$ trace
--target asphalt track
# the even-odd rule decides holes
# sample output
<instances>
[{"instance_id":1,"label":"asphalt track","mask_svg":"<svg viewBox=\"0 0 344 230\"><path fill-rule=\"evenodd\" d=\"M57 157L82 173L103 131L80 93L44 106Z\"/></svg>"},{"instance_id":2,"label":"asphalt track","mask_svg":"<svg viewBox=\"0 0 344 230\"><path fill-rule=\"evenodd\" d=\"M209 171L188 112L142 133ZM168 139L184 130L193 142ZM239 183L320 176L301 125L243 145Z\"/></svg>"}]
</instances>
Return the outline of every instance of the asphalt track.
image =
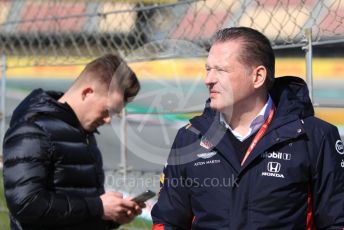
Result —
<instances>
[{"instance_id":1,"label":"asphalt track","mask_svg":"<svg viewBox=\"0 0 344 230\"><path fill-rule=\"evenodd\" d=\"M207 91L202 82L190 82L186 81L180 82L165 82L156 81L152 82L143 82L141 91L138 97L128 109L127 138L126 142L127 150L127 166L133 170L152 171L161 171L166 160L175 135L180 127L188 123L188 119L194 115L185 115L175 114L175 112L182 111L201 111L204 106L204 102L207 97ZM103 154L104 164L104 170L119 169L121 160L120 152L122 141L121 134L120 119L114 117L111 125L107 125L99 129L100 135L97 135L98 143ZM65 90L68 86L70 82L48 81L36 82L38 81L17 81L13 82L9 81L6 96L6 118L7 124L14 109L20 101L31 89L39 87L46 89ZM322 104L338 104L344 107L344 82L341 80L331 82L319 81L314 83L315 102ZM153 113L150 116L147 112ZM341 125L344 124L344 119Z\"/></svg>"}]
</instances>

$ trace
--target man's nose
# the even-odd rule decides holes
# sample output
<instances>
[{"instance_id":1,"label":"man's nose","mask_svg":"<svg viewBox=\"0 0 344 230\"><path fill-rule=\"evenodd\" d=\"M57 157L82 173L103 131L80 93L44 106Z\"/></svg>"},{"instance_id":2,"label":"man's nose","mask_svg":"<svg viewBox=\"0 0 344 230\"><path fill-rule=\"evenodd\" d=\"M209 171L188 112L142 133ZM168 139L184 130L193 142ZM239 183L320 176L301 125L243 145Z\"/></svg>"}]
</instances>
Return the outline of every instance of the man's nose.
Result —
<instances>
[{"instance_id":1,"label":"man's nose","mask_svg":"<svg viewBox=\"0 0 344 230\"><path fill-rule=\"evenodd\" d=\"M209 70L207 73L207 74L204 81L206 85L210 85L215 83L216 82L216 78L215 74L213 70Z\"/></svg>"}]
</instances>

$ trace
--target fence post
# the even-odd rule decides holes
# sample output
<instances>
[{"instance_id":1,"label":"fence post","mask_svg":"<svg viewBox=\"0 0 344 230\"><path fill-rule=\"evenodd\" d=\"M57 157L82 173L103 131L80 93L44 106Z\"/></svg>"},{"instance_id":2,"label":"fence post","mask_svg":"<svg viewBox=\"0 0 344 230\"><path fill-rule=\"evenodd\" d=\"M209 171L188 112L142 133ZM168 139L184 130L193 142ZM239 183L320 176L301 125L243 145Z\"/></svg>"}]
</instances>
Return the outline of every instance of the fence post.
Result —
<instances>
[{"instance_id":1,"label":"fence post","mask_svg":"<svg viewBox=\"0 0 344 230\"><path fill-rule=\"evenodd\" d=\"M127 175L127 119L126 115L127 117L125 106L122 110L121 125L121 160L119 165L120 167L120 172L122 173L124 182L126 181Z\"/></svg>"},{"instance_id":2,"label":"fence post","mask_svg":"<svg viewBox=\"0 0 344 230\"><path fill-rule=\"evenodd\" d=\"M306 68L306 80L308 87L309 91L309 95L312 102L314 102L313 93L313 73L312 62L313 58L312 51L312 28L306 28L304 31L304 40L306 43L302 48L304 51L305 49Z\"/></svg>"},{"instance_id":3,"label":"fence post","mask_svg":"<svg viewBox=\"0 0 344 230\"><path fill-rule=\"evenodd\" d=\"M0 129L1 133L0 140L0 147L2 150L3 139L5 133L6 119L6 112L5 108L6 106L5 102L6 94L6 76L7 68L6 57L5 53L2 54L1 75L1 100L0 105L1 103L0 112L0 118L1 122ZM2 151L1 149L0 152L0 156L2 159Z\"/></svg>"}]
</instances>

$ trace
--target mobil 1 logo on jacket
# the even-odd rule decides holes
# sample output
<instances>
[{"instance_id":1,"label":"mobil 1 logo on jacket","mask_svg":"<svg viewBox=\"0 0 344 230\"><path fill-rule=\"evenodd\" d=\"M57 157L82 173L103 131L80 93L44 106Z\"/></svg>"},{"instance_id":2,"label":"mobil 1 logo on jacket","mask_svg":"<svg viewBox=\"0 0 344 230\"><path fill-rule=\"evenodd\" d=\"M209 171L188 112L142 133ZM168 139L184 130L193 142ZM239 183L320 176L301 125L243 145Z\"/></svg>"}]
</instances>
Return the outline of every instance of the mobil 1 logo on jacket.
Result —
<instances>
[{"instance_id":1,"label":"mobil 1 logo on jacket","mask_svg":"<svg viewBox=\"0 0 344 230\"><path fill-rule=\"evenodd\" d=\"M290 160L291 160L291 154L289 153L285 153L276 151L276 152L274 151L272 152L266 152L262 154L261 153L261 158L273 159Z\"/></svg>"}]
</instances>

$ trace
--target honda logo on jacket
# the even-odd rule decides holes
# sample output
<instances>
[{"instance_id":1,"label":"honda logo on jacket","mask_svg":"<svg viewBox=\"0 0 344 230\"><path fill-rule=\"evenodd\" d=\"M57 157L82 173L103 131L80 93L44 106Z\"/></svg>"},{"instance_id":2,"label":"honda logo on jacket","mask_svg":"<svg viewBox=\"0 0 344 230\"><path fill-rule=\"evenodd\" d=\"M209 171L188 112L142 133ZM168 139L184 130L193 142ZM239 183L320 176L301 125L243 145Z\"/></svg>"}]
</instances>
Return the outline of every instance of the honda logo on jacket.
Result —
<instances>
[{"instance_id":1,"label":"honda logo on jacket","mask_svg":"<svg viewBox=\"0 0 344 230\"><path fill-rule=\"evenodd\" d=\"M277 173L279 172L281 168L281 164L277 162L269 162L267 166L267 170L270 172Z\"/></svg>"}]
</instances>

